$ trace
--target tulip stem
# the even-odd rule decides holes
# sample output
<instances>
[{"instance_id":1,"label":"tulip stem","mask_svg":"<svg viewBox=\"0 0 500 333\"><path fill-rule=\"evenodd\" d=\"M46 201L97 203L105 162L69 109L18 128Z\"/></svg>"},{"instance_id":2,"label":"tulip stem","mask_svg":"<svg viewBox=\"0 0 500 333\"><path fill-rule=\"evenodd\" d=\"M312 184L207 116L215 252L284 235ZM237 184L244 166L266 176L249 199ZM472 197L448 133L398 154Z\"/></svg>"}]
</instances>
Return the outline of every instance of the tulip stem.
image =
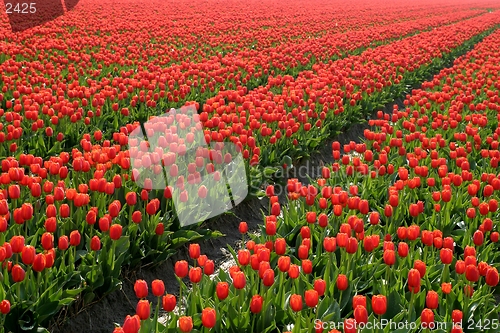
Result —
<instances>
[{"instance_id":1,"label":"tulip stem","mask_svg":"<svg viewBox=\"0 0 500 333\"><path fill-rule=\"evenodd\" d=\"M155 312L154 321L155 333L158 333L158 317L160 304L161 300L159 296L157 299L157 303Z\"/></svg>"},{"instance_id":2,"label":"tulip stem","mask_svg":"<svg viewBox=\"0 0 500 333\"><path fill-rule=\"evenodd\" d=\"M112 260L111 269L112 273L114 271L115 263L115 257L116 245L116 241L112 240L111 239L112 243L111 256Z\"/></svg>"},{"instance_id":3,"label":"tulip stem","mask_svg":"<svg viewBox=\"0 0 500 333\"><path fill-rule=\"evenodd\" d=\"M280 271L279 276L279 292L278 299L280 308L281 307L283 306L284 308L284 298L283 300L284 292L284 288L282 288L283 284L284 274L282 271Z\"/></svg>"},{"instance_id":4,"label":"tulip stem","mask_svg":"<svg viewBox=\"0 0 500 333\"><path fill-rule=\"evenodd\" d=\"M42 272L37 272L37 286L41 286L42 285L41 282L41 276ZM41 289L39 287L35 289L37 289L36 296L37 294L37 298L39 298ZM35 293L34 294L35 296Z\"/></svg>"},{"instance_id":5,"label":"tulip stem","mask_svg":"<svg viewBox=\"0 0 500 333\"><path fill-rule=\"evenodd\" d=\"M350 273L351 259L352 255L348 254L347 255L347 267L346 274L348 277L350 281L351 274Z\"/></svg>"},{"instance_id":6,"label":"tulip stem","mask_svg":"<svg viewBox=\"0 0 500 333\"><path fill-rule=\"evenodd\" d=\"M386 265L385 284L386 282L386 295L389 295L390 277L390 266L388 265Z\"/></svg>"},{"instance_id":7,"label":"tulip stem","mask_svg":"<svg viewBox=\"0 0 500 333\"><path fill-rule=\"evenodd\" d=\"M300 333L301 316L301 312L300 310L297 314L296 323L295 321L294 330L292 330L296 333Z\"/></svg>"},{"instance_id":8,"label":"tulip stem","mask_svg":"<svg viewBox=\"0 0 500 333\"><path fill-rule=\"evenodd\" d=\"M466 292L464 292L464 307L463 312L465 320L466 321L468 320L469 302L470 297L469 296L469 290L470 284L468 283L464 283L464 287L465 285Z\"/></svg>"},{"instance_id":9,"label":"tulip stem","mask_svg":"<svg viewBox=\"0 0 500 333\"><path fill-rule=\"evenodd\" d=\"M252 315L253 319L252 317L251 330L249 331L254 332L255 332L254 328L256 320L256 314L254 314Z\"/></svg>"},{"instance_id":10,"label":"tulip stem","mask_svg":"<svg viewBox=\"0 0 500 333\"><path fill-rule=\"evenodd\" d=\"M410 292L410 301L408 311L409 322L410 321L413 319L411 318L412 314L413 306L415 294L411 289Z\"/></svg>"},{"instance_id":11,"label":"tulip stem","mask_svg":"<svg viewBox=\"0 0 500 333\"><path fill-rule=\"evenodd\" d=\"M192 297L191 300L191 308L192 306L190 313L195 314L197 313L197 308L196 299L198 295L198 285L195 283L193 283L192 288L192 292L190 296Z\"/></svg>"},{"instance_id":12,"label":"tulip stem","mask_svg":"<svg viewBox=\"0 0 500 333\"><path fill-rule=\"evenodd\" d=\"M238 324L240 324L240 321L242 317L244 297L244 290L243 288L239 290L238 301L238 311L239 317Z\"/></svg>"}]
</instances>

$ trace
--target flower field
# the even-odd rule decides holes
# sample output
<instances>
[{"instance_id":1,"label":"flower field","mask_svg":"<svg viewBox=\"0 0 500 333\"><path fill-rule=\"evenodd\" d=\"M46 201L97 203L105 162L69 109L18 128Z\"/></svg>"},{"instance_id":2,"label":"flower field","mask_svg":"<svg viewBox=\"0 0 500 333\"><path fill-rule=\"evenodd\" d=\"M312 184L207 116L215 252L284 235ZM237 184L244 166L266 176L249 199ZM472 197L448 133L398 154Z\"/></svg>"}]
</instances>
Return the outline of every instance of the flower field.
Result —
<instances>
[{"instance_id":1,"label":"flower field","mask_svg":"<svg viewBox=\"0 0 500 333\"><path fill-rule=\"evenodd\" d=\"M500 332L499 231L500 150L500 5L493 1L460 2L423 0L408 4L392 1L342 3L327 0L242 2L130 0L116 1L82 0L70 6L67 2L62 13L28 29L16 29L6 4L0 5L0 152L0 332L48 332L69 308L85 309L123 287L131 277L126 273L172 261L176 289L166 288L173 281L137 279L133 281L135 311L97 328L74 326L74 332L148 333L153 332L386 332ZM243 217L226 228L239 229L241 240L236 248L226 245L234 260L227 270L211 256L207 243L225 234L211 227L212 217L243 201L265 202L260 223L253 231ZM288 177L301 162L315 157L327 144L332 156L321 162L320 177L306 181ZM366 123L361 140L340 143L352 125ZM234 174L238 160L247 175ZM221 191L230 193L232 200L222 201ZM169 184L158 181L163 174ZM137 137L141 131L149 141Z\"/></svg>"}]
</instances>

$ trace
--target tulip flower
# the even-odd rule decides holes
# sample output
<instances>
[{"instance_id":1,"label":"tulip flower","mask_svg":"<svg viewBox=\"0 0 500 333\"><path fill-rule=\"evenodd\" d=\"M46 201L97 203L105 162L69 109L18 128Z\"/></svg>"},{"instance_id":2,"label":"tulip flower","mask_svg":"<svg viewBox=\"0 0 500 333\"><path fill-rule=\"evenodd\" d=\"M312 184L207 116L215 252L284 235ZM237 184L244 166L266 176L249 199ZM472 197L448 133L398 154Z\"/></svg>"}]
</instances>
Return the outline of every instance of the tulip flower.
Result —
<instances>
[{"instance_id":1,"label":"tulip flower","mask_svg":"<svg viewBox=\"0 0 500 333\"><path fill-rule=\"evenodd\" d=\"M233 284L236 289L242 289L244 288L246 284L246 280L245 275L244 273L239 271L240 272L235 272L233 276Z\"/></svg>"},{"instance_id":2,"label":"tulip flower","mask_svg":"<svg viewBox=\"0 0 500 333\"><path fill-rule=\"evenodd\" d=\"M148 286L146 281L144 280L136 280L135 284L134 285L134 290L137 298L146 298L148 295Z\"/></svg>"},{"instance_id":3,"label":"tulip flower","mask_svg":"<svg viewBox=\"0 0 500 333\"><path fill-rule=\"evenodd\" d=\"M316 279L314 282L313 286L314 290L316 290L319 296L323 296L325 292L326 288L326 281L322 279Z\"/></svg>"},{"instance_id":4,"label":"tulip flower","mask_svg":"<svg viewBox=\"0 0 500 333\"><path fill-rule=\"evenodd\" d=\"M188 274L189 267L187 262L183 260L179 261L178 260L175 264L174 270L176 275L180 278L183 278L187 276Z\"/></svg>"},{"instance_id":5,"label":"tulip flower","mask_svg":"<svg viewBox=\"0 0 500 333\"><path fill-rule=\"evenodd\" d=\"M199 267L192 267L189 271L189 278L192 283L198 283L201 281L202 275L202 269Z\"/></svg>"},{"instance_id":6,"label":"tulip flower","mask_svg":"<svg viewBox=\"0 0 500 333\"><path fill-rule=\"evenodd\" d=\"M165 288L164 284L162 280L153 280L152 283L152 292L154 296L158 297L162 296L165 292Z\"/></svg>"},{"instance_id":7,"label":"tulip flower","mask_svg":"<svg viewBox=\"0 0 500 333\"><path fill-rule=\"evenodd\" d=\"M336 285L338 289L342 291L347 289L348 285L348 280L347 276L343 274L339 274L337 278Z\"/></svg>"},{"instance_id":8,"label":"tulip flower","mask_svg":"<svg viewBox=\"0 0 500 333\"><path fill-rule=\"evenodd\" d=\"M431 290L427 292L426 299L426 304L427 308L432 309L437 309L439 296L436 291Z\"/></svg>"},{"instance_id":9,"label":"tulip flower","mask_svg":"<svg viewBox=\"0 0 500 333\"><path fill-rule=\"evenodd\" d=\"M254 295L251 300L250 303L250 309L252 313L256 314L261 312L264 300L264 299L262 296L258 295Z\"/></svg>"},{"instance_id":10,"label":"tulip flower","mask_svg":"<svg viewBox=\"0 0 500 333\"><path fill-rule=\"evenodd\" d=\"M217 296L221 301L227 298L229 294L229 284L226 282L218 282L216 286L216 294Z\"/></svg>"},{"instance_id":11,"label":"tulip flower","mask_svg":"<svg viewBox=\"0 0 500 333\"><path fill-rule=\"evenodd\" d=\"M187 316L183 316L179 318L178 322L178 326L182 333L190 333L193 328L193 321L191 317Z\"/></svg>"},{"instance_id":12,"label":"tulip flower","mask_svg":"<svg viewBox=\"0 0 500 333\"><path fill-rule=\"evenodd\" d=\"M387 300L386 296L382 295L374 295L372 298L372 308L374 313L379 316L384 314L387 310Z\"/></svg>"},{"instance_id":13,"label":"tulip flower","mask_svg":"<svg viewBox=\"0 0 500 333\"><path fill-rule=\"evenodd\" d=\"M498 285L499 281L499 274L496 268L494 267L489 267L486 273L485 280L486 284L491 287L495 287Z\"/></svg>"},{"instance_id":14,"label":"tulip flower","mask_svg":"<svg viewBox=\"0 0 500 333\"><path fill-rule=\"evenodd\" d=\"M211 328L215 326L216 322L216 311L212 308L206 308L202 310L201 321L202 319L202 325L207 328Z\"/></svg>"},{"instance_id":15,"label":"tulip flower","mask_svg":"<svg viewBox=\"0 0 500 333\"><path fill-rule=\"evenodd\" d=\"M163 309L167 312L170 312L174 310L176 306L176 298L175 296L171 294L166 294L168 295L163 296L162 301L162 305Z\"/></svg>"},{"instance_id":16,"label":"tulip flower","mask_svg":"<svg viewBox=\"0 0 500 333\"><path fill-rule=\"evenodd\" d=\"M366 307L359 305L357 305L354 310L354 318L356 321L356 323L361 323L366 324L368 321L368 313Z\"/></svg>"},{"instance_id":17,"label":"tulip flower","mask_svg":"<svg viewBox=\"0 0 500 333\"><path fill-rule=\"evenodd\" d=\"M293 311L298 312L302 310L302 296L301 296L297 294L294 294L290 296L290 300L289 302L291 307Z\"/></svg>"},{"instance_id":18,"label":"tulip flower","mask_svg":"<svg viewBox=\"0 0 500 333\"><path fill-rule=\"evenodd\" d=\"M192 260L193 259L197 259L200 255L200 248L199 244L190 244L189 247L189 254Z\"/></svg>"},{"instance_id":19,"label":"tulip flower","mask_svg":"<svg viewBox=\"0 0 500 333\"><path fill-rule=\"evenodd\" d=\"M9 301L5 299L0 302L0 313L2 313L4 315L8 314L10 311L11 305Z\"/></svg>"},{"instance_id":20,"label":"tulip flower","mask_svg":"<svg viewBox=\"0 0 500 333\"><path fill-rule=\"evenodd\" d=\"M313 289L305 291L305 302L308 307L315 307L318 303L319 295L317 291Z\"/></svg>"},{"instance_id":21,"label":"tulip flower","mask_svg":"<svg viewBox=\"0 0 500 333\"><path fill-rule=\"evenodd\" d=\"M242 221L241 223L240 221L239 228L239 232L242 234L244 234L248 232L248 226L246 222Z\"/></svg>"},{"instance_id":22,"label":"tulip flower","mask_svg":"<svg viewBox=\"0 0 500 333\"><path fill-rule=\"evenodd\" d=\"M136 308L136 313L142 321L143 320L149 319L150 315L150 304L148 300L139 300L139 301Z\"/></svg>"},{"instance_id":23,"label":"tulip flower","mask_svg":"<svg viewBox=\"0 0 500 333\"><path fill-rule=\"evenodd\" d=\"M140 327L140 318L136 315L135 314L132 318L130 315L127 315L122 328L123 328L124 333L136 333L139 331Z\"/></svg>"},{"instance_id":24,"label":"tulip flower","mask_svg":"<svg viewBox=\"0 0 500 333\"><path fill-rule=\"evenodd\" d=\"M432 329L434 326L434 314L432 310L428 308L426 308L422 311L421 318L421 324L422 328L427 328Z\"/></svg>"}]
</instances>

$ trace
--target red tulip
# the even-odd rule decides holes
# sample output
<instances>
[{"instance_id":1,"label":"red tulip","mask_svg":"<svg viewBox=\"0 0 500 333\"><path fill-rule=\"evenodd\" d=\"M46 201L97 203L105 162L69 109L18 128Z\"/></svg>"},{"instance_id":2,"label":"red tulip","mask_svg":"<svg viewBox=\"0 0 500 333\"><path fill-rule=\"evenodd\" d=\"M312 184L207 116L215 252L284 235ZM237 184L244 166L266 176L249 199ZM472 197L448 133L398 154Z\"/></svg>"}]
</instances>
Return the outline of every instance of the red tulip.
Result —
<instances>
[{"instance_id":1,"label":"red tulip","mask_svg":"<svg viewBox=\"0 0 500 333\"><path fill-rule=\"evenodd\" d=\"M119 224L112 224L109 230L110 238L113 240L119 240L122 234L122 230L123 230L122 226Z\"/></svg>"},{"instance_id":2,"label":"red tulip","mask_svg":"<svg viewBox=\"0 0 500 333\"><path fill-rule=\"evenodd\" d=\"M152 281L152 292L154 296L158 297L162 296L165 292L165 286L162 280L158 280L158 279Z\"/></svg>"},{"instance_id":3,"label":"red tulip","mask_svg":"<svg viewBox=\"0 0 500 333\"><path fill-rule=\"evenodd\" d=\"M358 243L357 239L353 237L349 237L347 243L346 248L346 252L350 254L353 254L357 252L358 247Z\"/></svg>"},{"instance_id":4,"label":"red tulip","mask_svg":"<svg viewBox=\"0 0 500 333\"><path fill-rule=\"evenodd\" d=\"M0 313L2 313L4 315L8 314L10 311L11 305L9 301L7 300L2 300L0 303Z\"/></svg>"},{"instance_id":5,"label":"red tulip","mask_svg":"<svg viewBox=\"0 0 500 333\"><path fill-rule=\"evenodd\" d=\"M305 291L305 301L307 306L310 307L315 307L318 303L319 295L317 291L313 289Z\"/></svg>"},{"instance_id":6,"label":"red tulip","mask_svg":"<svg viewBox=\"0 0 500 333\"><path fill-rule=\"evenodd\" d=\"M316 279L314 282L314 290L316 290L317 291L319 296L323 296L325 292L326 288L326 281L322 279Z\"/></svg>"},{"instance_id":7,"label":"red tulip","mask_svg":"<svg viewBox=\"0 0 500 333\"><path fill-rule=\"evenodd\" d=\"M421 324L422 328L433 328L434 326L434 312L430 309L426 308L422 311L421 318Z\"/></svg>"},{"instance_id":8,"label":"red tulip","mask_svg":"<svg viewBox=\"0 0 500 333\"><path fill-rule=\"evenodd\" d=\"M36 253L36 251L34 247L29 245L24 247L21 254L22 256L22 260L25 265L30 265L33 263Z\"/></svg>"},{"instance_id":9,"label":"red tulip","mask_svg":"<svg viewBox=\"0 0 500 333\"><path fill-rule=\"evenodd\" d=\"M297 312L302 310L302 296L301 296L297 294L292 294L294 295L291 295L289 303L290 303L290 307L291 307L293 311Z\"/></svg>"},{"instance_id":10,"label":"red tulip","mask_svg":"<svg viewBox=\"0 0 500 333\"><path fill-rule=\"evenodd\" d=\"M286 242L284 238L277 238L275 241L274 246L276 254L280 255L284 255L286 252Z\"/></svg>"},{"instance_id":11,"label":"red tulip","mask_svg":"<svg viewBox=\"0 0 500 333\"><path fill-rule=\"evenodd\" d=\"M137 298L146 298L148 295L148 286L146 281L139 279L138 281L137 279L134 285L134 290Z\"/></svg>"},{"instance_id":12,"label":"red tulip","mask_svg":"<svg viewBox=\"0 0 500 333\"><path fill-rule=\"evenodd\" d=\"M216 286L216 293L219 300L223 300L227 298L229 294L229 284L226 282L218 282Z\"/></svg>"},{"instance_id":13,"label":"red tulip","mask_svg":"<svg viewBox=\"0 0 500 333\"><path fill-rule=\"evenodd\" d=\"M212 308L206 308L202 310L201 321L202 321L202 325L207 328L211 328L215 326L216 322L216 311Z\"/></svg>"},{"instance_id":14,"label":"red tulip","mask_svg":"<svg viewBox=\"0 0 500 333\"><path fill-rule=\"evenodd\" d=\"M473 237L473 241L476 246L479 246L483 244L484 240L484 233L478 230L474 233Z\"/></svg>"},{"instance_id":15,"label":"red tulip","mask_svg":"<svg viewBox=\"0 0 500 333\"><path fill-rule=\"evenodd\" d=\"M178 323L180 331L186 333L191 332L191 331L193 328L193 322L191 317L185 316L183 316L179 318Z\"/></svg>"},{"instance_id":16,"label":"red tulip","mask_svg":"<svg viewBox=\"0 0 500 333\"><path fill-rule=\"evenodd\" d=\"M465 275L467 280L471 282L477 282L479 279L480 275L479 271L477 267L473 265L468 265L466 266Z\"/></svg>"},{"instance_id":17,"label":"red tulip","mask_svg":"<svg viewBox=\"0 0 500 333\"><path fill-rule=\"evenodd\" d=\"M188 274L189 267L187 262L183 260L179 261L178 260L175 264L174 270L176 275L180 278L183 278L187 276Z\"/></svg>"},{"instance_id":18,"label":"red tulip","mask_svg":"<svg viewBox=\"0 0 500 333\"><path fill-rule=\"evenodd\" d=\"M302 260L301 264L302 270L304 274L311 274L313 269L313 265L311 260L305 259L306 260Z\"/></svg>"},{"instance_id":19,"label":"red tulip","mask_svg":"<svg viewBox=\"0 0 500 333\"><path fill-rule=\"evenodd\" d=\"M441 289L444 294L448 294L451 293L452 287L451 283L442 283Z\"/></svg>"},{"instance_id":20,"label":"red tulip","mask_svg":"<svg viewBox=\"0 0 500 333\"><path fill-rule=\"evenodd\" d=\"M202 271L200 267L192 267L189 271L189 278L192 283L198 283L201 281L202 275Z\"/></svg>"},{"instance_id":21,"label":"red tulip","mask_svg":"<svg viewBox=\"0 0 500 333\"><path fill-rule=\"evenodd\" d=\"M348 285L348 280L347 276L343 274L339 274L337 278L336 284L338 289L342 291L347 289Z\"/></svg>"},{"instance_id":22,"label":"red tulip","mask_svg":"<svg viewBox=\"0 0 500 333\"><path fill-rule=\"evenodd\" d=\"M163 296L162 301L162 306L165 311L170 312L174 310L176 306L176 298L175 296L171 294L166 294L168 295Z\"/></svg>"},{"instance_id":23,"label":"red tulip","mask_svg":"<svg viewBox=\"0 0 500 333\"><path fill-rule=\"evenodd\" d=\"M437 309L439 296L436 291L431 290L427 292L426 299L426 306L431 309Z\"/></svg>"},{"instance_id":24,"label":"red tulip","mask_svg":"<svg viewBox=\"0 0 500 333\"><path fill-rule=\"evenodd\" d=\"M248 229L248 227L247 223L242 221L243 222L240 222L239 227L239 231L242 235L243 234L247 233Z\"/></svg>"},{"instance_id":25,"label":"red tulip","mask_svg":"<svg viewBox=\"0 0 500 333\"><path fill-rule=\"evenodd\" d=\"M13 266L11 271L12 277L14 282L21 282L24 280L25 276L25 272L23 268L19 265L17 264Z\"/></svg>"},{"instance_id":26,"label":"red tulip","mask_svg":"<svg viewBox=\"0 0 500 333\"><path fill-rule=\"evenodd\" d=\"M386 296L382 295L374 295L372 298L372 306L373 312L377 315L384 315L387 309L387 300Z\"/></svg>"},{"instance_id":27,"label":"red tulip","mask_svg":"<svg viewBox=\"0 0 500 333\"><path fill-rule=\"evenodd\" d=\"M46 267L46 256L42 253L40 253L36 255L33 262L32 267L35 272L39 272L43 271Z\"/></svg>"},{"instance_id":28,"label":"red tulip","mask_svg":"<svg viewBox=\"0 0 500 333\"><path fill-rule=\"evenodd\" d=\"M488 269L486 273L485 280L486 284L491 287L495 287L498 285L499 281L499 274L496 268L492 267L488 268Z\"/></svg>"},{"instance_id":29,"label":"red tulip","mask_svg":"<svg viewBox=\"0 0 500 333\"><path fill-rule=\"evenodd\" d=\"M395 256L395 252L392 250L386 250L383 255L383 259L386 265L391 266L395 264L396 257Z\"/></svg>"},{"instance_id":30,"label":"red tulip","mask_svg":"<svg viewBox=\"0 0 500 333\"><path fill-rule=\"evenodd\" d=\"M215 269L215 265L213 260L207 260L204 266L203 270L205 275L211 275L213 274Z\"/></svg>"},{"instance_id":31,"label":"red tulip","mask_svg":"<svg viewBox=\"0 0 500 333\"><path fill-rule=\"evenodd\" d=\"M101 249L101 243L100 238L96 235L92 237L90 245L92 251L97 251Z\"/></svg>"},{"instance_id":32,"label":"red tulip","mask_svg":"<svg viewBox=\"0 0 500 333\"><path fill-rule=\"evenodd\" d=\"M282 256L278 258L278 267L281 272L288 272L288 271L290 267L291 261L290 257L284 256Z\"/></svg>"},{"instance_id":33,"label":"red tulip","mask_svg":"<svg viewBox=\"0 0 500 333\"><path fill-rule=\"evenodd\" d=\"M12 250L13 253L21 253L23 249L25 244L25 240L23 236L13 236L11 239L10 243Z\"/></svg>"},{"instance_id":34,"label":"red tulip","mask_svg":"<svg viewBox=\"0 0 500 333\"><path fill-rule=\"evenodd\" d=\"M422 279L425 275L426 271L426 265L423 261L419 260L416 260L414 264L414 268L418 270L420 274L420 276Z\"/></svg>"},{"instance_id":35,"label":"red tulip","mask_svg":"<svg viewBox=\"0 0 500 333\"><path fill-rule=\"evenodd\" d=\"M447 248L442 248L440 251L440 258L444 265L445 264L451 264L453 259L453 251Z\"/></svg>"},{"instance_id":36,"label":"red tulip","mask_svg":"<svg viewBox=\"0 0 500 333\"><path fill-rule=\"evenodd\" d=\"M327 252L334 252L336 249L336 239L333 237L325 237L323 241L323 246Z\"/></svg>"},{"instance_id":37,"label":"red tulip","mask_svg":"<svg viewBox=\"0 0 500 333\"><path fill-rule=\"evenodd\" d=\"M250 309L253 314L260 313L261 309L262 311L263 302L264 300L262 296L258 295L254 295L251 300L250 303Z\"/></svg>"},{"instance_id":38,"label":"red tulip","mask_svg":"<svg viewBox=\"0 0 500 333\"><path fill-rule=\"evenodd\" d=\"M269 287L273 285L275 276L274 274L274 270L270 269L266 269L263 275L263 278L262 278L264 286Z\"/></svg>"},{"instance_id":39,"label":"red tulip","mask_svg":"<svg viewBox=\"0 0 500 333\"><path fill-rule=\"evenodd\" d=\"M361 323L366 324L368 321L368 313L366 307L358 305L358 306L355 307L354 312L354 316L356 323Z\"/></svg>"},{"instance_id":40,"label":"red tulip","mask_svg":"<svg viewBox=\"0 0 500 333\"><path fill-rule=\"evenodd\" d=\"M75 230L70 233L70 245L73 246L77 246L79 245L81 240L81 236L78 230Z\"/></svg>"},{"instance_id":41,"label":"red tulip","mask_svg":"<svg viewBox=\"0 0 500 333\"><path fill-rule=\"evenodd\" d=\"M352 301L353 306L353 310L356 309L357 306L365 307L366 309L366 296L360 295L355 295L353 298L353 303Z\"/></svg>"},{"instance_id":42,"label":"red tulip","mask_svg":"<svg viewBox=\"0 0 500 333\"><path fill-rule=\"evenodd\" d=\"M123 325L123 329L124 333L136 333L139 331L140 327L140 318L136 315L135 314L132 318L130 315L127 315Z\"/></svg>"},{"instance_id":43,"label":"red tulip","mask_svg":"<svg viewBox=\"0 0 500 333\"><path fill-rule=\"evenodd\" d=\"M411 292L416 293L420 291L421 280L421 276L419 271L416 269L410 269L409 273L408 274L408 285Z\"/></svg>"},{"instance_id":44,"label":"red tulip","mask_svg":"<svg viewBox=\"0 0 500 333\"><path fill-rule=\"evenodd\" d=\"M460 310L455 309L455 310L452 311L452 322L455 323L461 323L463 318L463 312Z\"/></svg>"},{"instance_id":45,"label":"red tulip","mask_svg":"<svg viewBox=\"0 0 500 333\"><path fill-rule=\"evenodd\" d=\"M148 300L139 300L136 309L136 314L138 315L141 320L145 320L149 318L150 316L150 304Z\"/></svg>"},{"instance_id":46,"label":"red tulip","mask_svg":"<svg viewBox=\"0 0 500 333\"><path fill-rule=\"evenodd\" d=\"M240 271L236 271L238 272L234 272L233 277L233 284L236 289L242 289L245 287L246 283L246 278L244 273Z\"/></svg>"}]
</instances>

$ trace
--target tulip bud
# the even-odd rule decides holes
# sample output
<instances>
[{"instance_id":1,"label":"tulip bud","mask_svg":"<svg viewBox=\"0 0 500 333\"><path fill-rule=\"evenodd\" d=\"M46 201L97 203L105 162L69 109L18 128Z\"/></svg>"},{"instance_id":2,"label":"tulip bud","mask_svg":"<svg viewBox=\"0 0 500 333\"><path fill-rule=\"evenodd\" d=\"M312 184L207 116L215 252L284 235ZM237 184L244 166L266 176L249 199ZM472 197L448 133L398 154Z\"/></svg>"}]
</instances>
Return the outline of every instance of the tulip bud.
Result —
<instances>
[{"instance_id":1,"label":"tulip bud","mask_svg":"<svg viewBox=\"0 0 500 333\"><path fill-rule=\"evenodd\" d=\"M174 310L176 306L176 298L175 296L171 294L166 294L168 295L163 296L162 301L162 306L165 311L170 312Z\"/></svg>"},{"instance_id":2,"label":"tulip bud","mask_svg":"<svg viewBox=\"0 0 500 333\"><path fill-rule=\"evenodd\" d=\"M139 301L136 308L136 313L139 317L141 320L145 320L149 318L151 309L150 304L148 300L139 300Z\"/></svg>"},{"instance_id":3,"label":"tulip bud","mask_svg":"<svg viewBox=\"0 0 500 333\"><path fill-rule=\"evenodd\" d=\"M138 281L137 279L134 285L134 290L137 298L146 298L148 294L148 286L146 281L139 279Z\"/></svg>"},{"instance_id":4,"label":"tulip bud","mask_svg":"<svg viewBox=\"0 0 500 333\"><path fill-rule=\"evenodd\" d=\"M202 325L207 328L211 328L215 326L216 322L216 311L212 308L208 308L210 307L203 309L202 312L201 317Z\"/></svg>"},{"instance_id":5,"label":"tulip bud","mask_svg":"<svg viewBox=\"0 0 500 333\"><path fill-rule=\"evenodd\" d=\"M384 315L387 309L387 300L386 296L382 295L374 295L372 298L372 306L373 312L377 315Z\"/></svg>"},{"instance_id":6,"label":"tulip bud","mask_svg":"<svg viewBox=\"0 0 500 333\"><path fill-rule=\"evenodd\" d=\"M191 331L193 328L193 322L191 317L185 316L183 316L179 318L178 323L179 328L181 331L182 332L186 333L191 332Z\"/></svg>"},{"instance_id":7,"label":"tulip bud","mask_svg":"<svg viewBox=\"0 0 500 333\"><path fill-rule=\"evenodd\" d=\"M262 296L258 295L254 295L251 300L250 304L250 308L251 312L255 314L260 312L262 310L263 302L264 300Z\"/></svg>"}]
</instances>

